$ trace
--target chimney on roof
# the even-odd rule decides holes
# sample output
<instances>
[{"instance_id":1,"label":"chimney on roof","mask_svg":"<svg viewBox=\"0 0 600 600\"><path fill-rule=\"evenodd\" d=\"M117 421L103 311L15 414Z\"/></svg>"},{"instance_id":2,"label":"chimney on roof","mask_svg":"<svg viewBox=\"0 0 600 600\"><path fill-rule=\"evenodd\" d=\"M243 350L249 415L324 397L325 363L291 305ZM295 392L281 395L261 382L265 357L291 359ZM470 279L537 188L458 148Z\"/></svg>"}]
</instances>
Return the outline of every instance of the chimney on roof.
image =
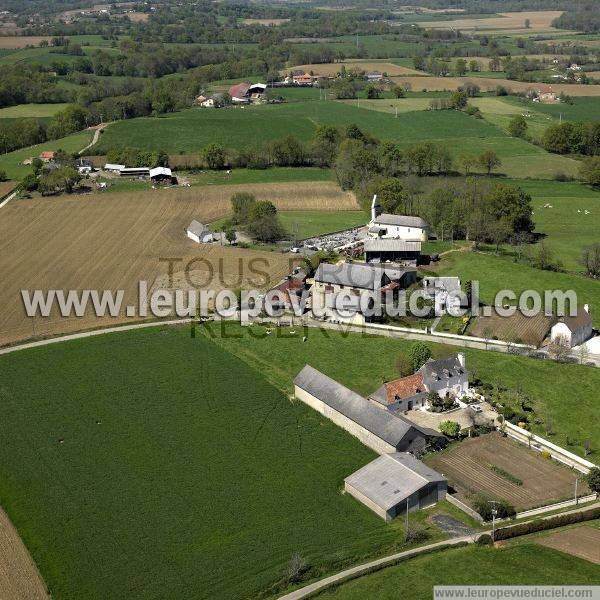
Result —
<instances>
[{"instance_id":1,"label":"chimney on roof","mask_svg":"<svg viewBox=\"0 0 600 600\"><path fill-rule=\"evenodd\" d=\"M584 310L588 313L590 313L589 306L589 304L585 304L584 306Z\"/></svg>"},{"instance_id":2,"label":"chimney on roof","mask_svg":"<svg viewBox=\"0 0 600 600\"><path fill-rule=\"evenodd\" d=\"M377 202L377 194L374 194L372 201L371 212L371 220L374 221L380 213L381 212L381 208L379 204Z\"/></svg>"},{"instance_id":3,"label":"chimney on roof","mask_svg":"<svg viewBox=\"0 0 600 600\"><path fill-rule=\"evenodd\" d=\"M457 356L459 362L461 366L461 367L465 368L465 357L463 353L458 353Z\"/></svg>"}]
</instances>

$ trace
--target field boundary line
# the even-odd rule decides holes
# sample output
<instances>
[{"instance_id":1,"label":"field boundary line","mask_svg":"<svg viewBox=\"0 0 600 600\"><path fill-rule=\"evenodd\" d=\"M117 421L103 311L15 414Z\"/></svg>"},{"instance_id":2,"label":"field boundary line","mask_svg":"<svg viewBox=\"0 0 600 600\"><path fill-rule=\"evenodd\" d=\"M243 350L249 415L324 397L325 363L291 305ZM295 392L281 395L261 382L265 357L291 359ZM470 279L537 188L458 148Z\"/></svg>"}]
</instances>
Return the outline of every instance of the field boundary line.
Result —
<instances>
[{"instance_id":1,"label":"field boundary line","mask_svg":"<svg viewBox=\"0 0 600 600\"><path fill-rule=\"evenodd\" d=\"M176 319L165 321L162 320L103 328L76 333L44 339L8 347L0 348L0 356L21 350L35 348L62 342L107 334L146 328L168 325L180 325L192 322L195 318L186 318Z\"/></svg>"}]
</instances>

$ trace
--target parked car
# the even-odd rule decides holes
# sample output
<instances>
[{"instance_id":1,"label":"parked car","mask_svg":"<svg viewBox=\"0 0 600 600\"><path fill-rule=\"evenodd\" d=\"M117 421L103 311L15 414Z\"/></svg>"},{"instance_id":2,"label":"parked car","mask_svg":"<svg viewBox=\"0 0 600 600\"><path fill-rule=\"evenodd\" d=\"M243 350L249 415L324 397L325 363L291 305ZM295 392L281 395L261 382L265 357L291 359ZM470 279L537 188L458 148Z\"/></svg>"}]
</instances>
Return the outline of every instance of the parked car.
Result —
<instances>
[{"instance_id":1,"label":"parked car","mask_svg":"<svg viewBox=\"0 0 600 600\"><path fill-rule=\"evenodd\" d=\"M479 405L475 404L468 405L470 409L477 413L479 413L483 412L483 410Z\"/></svg>"}]
</instances>

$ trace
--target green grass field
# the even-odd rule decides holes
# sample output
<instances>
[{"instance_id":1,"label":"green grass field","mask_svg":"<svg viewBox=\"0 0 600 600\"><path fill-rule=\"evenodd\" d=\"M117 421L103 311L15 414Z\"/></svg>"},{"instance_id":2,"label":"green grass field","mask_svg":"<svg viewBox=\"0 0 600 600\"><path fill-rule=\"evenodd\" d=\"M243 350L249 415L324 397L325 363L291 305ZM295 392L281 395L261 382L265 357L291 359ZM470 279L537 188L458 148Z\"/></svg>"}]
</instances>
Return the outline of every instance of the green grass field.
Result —
<instances>
[{"instance_id":1,"label":"green grass field","mask_svg":"<svg viewBox=\"0 0 600 600\"><path fill-rule=\"evenodd\" d=\"M363 225L367 222L368 217L364 211L325 212L321 211L280 211L279 216L280 220L286 231L290 232L295 239L301 239Z\"/></svg>"},{"instance_id":2,"label":"green grass field","mask_svg":"<svg viewBox=\"0 0 600 600\"><path fill-rule=\"evenodd\" d=\"M533 268L522 262L515 262L511 256L496 255L491 252L462 252L447 255L436 270L439 274L459 276L463 281L476 280L480 282L480 298L487 303L493 303L494 297L499 290L510 289L518 295L528 289L536 290L541 294L546 290L572 290L576 292L579 304L590 304L596 327L600 324L600 286L597 281L578 274L555 272Z\"/></svg>"},{"instance_id":3,"label":"green grass field","mask_svg":"<svg viewBox=\"0 0 600 600\"><path fill-rule=\"evenodd\" d=\"M51 117L69 105L65 103L60 103L56 104L27 104L8 107L0 109L0 119L9 118L37 118Z\"/></svg>"},{"instance_id":4,"label":"green grass field","mask_svg":"<svg viewBox=\"0 0 600 600\"><path fill-rule=\"evenodd\" d=\"M256 365L269 380L288 394L292 389L292 379L307 363L362 394L371 394L381 383L398 377L395 367L398 354L409 350L414 342L370 335L350 334L309 328L307 332L290 335L286 329L276 330L276 335L259 334L259 328L243 329L234 325L228 325L221 331L216 325L208 329L215 334L215 341L250 364ZM490 383L499 383L513 390L520 388L524 394L530 397L537 415L544 423L531 425L535 432L545 436L544 422L551 420L556 431L553 442L565 446L567 437L575 441L568 449L583 456L583 440L589 438L595 451L590 459L596 461L600 453L600 435L595 425L600 417L600 406L596 400L600 377L600 370L583 366L562 364L501 353L463 349L467 357L467 367L472 375ZM431 344L431 348L439 355L455 354L458 348ZM309 338L306 343L302 343L302 334ZM377 357L377 360L365 360L365 357Z\"/></svg>"},{"instance_id":5,"label":"green grass field","mask_svg":"<svg viewBox=\"0 0 600 600\"><path fill-rule=\"evenodd\" d=\"M63 150L70 153L74 153L80 150L91 141L92 133L85 131L64 138L47 142L34 146L25 148L6 154L0 156L0 169L4 170L10 179L21 179L26 175L31 172L31 166L21 164L24 160L37 157L43 151Z\"/></svg>"},{"instance_id":6,"label":"green grass field","mask_svg":"<svg viewBox=\"0 0 600 600\"><path fill-rule=\"evenodd\" d=\"M509 137L496 126L455 111L422 111L399 114L397 118L388 112L390 100L380 100L382 110L371 110L372 104L368 108L332 101L305 101L286 104L217 110L190 109L159 118L144 118L118 122L106 130L96 152L104 152L112 146L131 146L153 149L163 149L169 153L196 152L211 142L219 143L226 147L238 149L253 141L278 138L290 133L305 141L311 138L317 125L324 124L340 126L355 123L382 140L393 140L405 145L427 140L444 144L456 155L466 151L479 153L492 148L504 162L499 171L515 177L550 178L558 171L576 175L578 163L572 159L547 153L540 148L522 140ZM414 103L416 99L407 99L407 103ZM293 131L288 125L294 123Z\"/></svg>"},{"instance_id":7,"label":"green grass field","mask_svg":"<svg viewBox=\"0 0 600 600\"><path fill-rule=\"evenodd\" d=\"M395 600L409 597L403 590L410 590L410 597L420 600L431 600L434 585L594 585L600 576L600 566L558 551L532 544L500 548L478 547L473 546L445 551L413 559L349 582L317 596L321 600L362 600L367 597L379 600Z\"/></svg>"},{"instance_id":8,"label":"green grass field","mask_svg":"<svg viewBox=\"0 0 600 600\"><path fill-rule=\"evenodd\" d=\"M582 184L573 182L565 183L521 180L507 182L520 186L532 196L534 213L533 218L536 225L536 231L546 235L545 242L554 251L555 257L561 260L567 270L582 271L582 267L578 262L584 248L598 241L598 233L600 226L600 193ZM550 204L553 208L543 208L545 204ZM586 215L585 210L591 213Z\"/></svg>"},{"instance_id":9,"label":"green grass field","mask_svg":"<svg viewBox=\"0 0 600 600\"><path fill-rule=\"evenodd\" d=\"M402 519L389 525L349 496L339 494L343 478L376 456L348 434L301 403L293 403L254 369L201 335L192 338L188 327L161 327L57 344L0 357L3 376L0 407L0 494L2 504L34 557L54 598L130 598L257 598L279 579L293 552L300 552L313 568L315 574L396 549L402 538ZM430 525L431 539L440 539L442 533Z\"/></svg>"}]
</instances>

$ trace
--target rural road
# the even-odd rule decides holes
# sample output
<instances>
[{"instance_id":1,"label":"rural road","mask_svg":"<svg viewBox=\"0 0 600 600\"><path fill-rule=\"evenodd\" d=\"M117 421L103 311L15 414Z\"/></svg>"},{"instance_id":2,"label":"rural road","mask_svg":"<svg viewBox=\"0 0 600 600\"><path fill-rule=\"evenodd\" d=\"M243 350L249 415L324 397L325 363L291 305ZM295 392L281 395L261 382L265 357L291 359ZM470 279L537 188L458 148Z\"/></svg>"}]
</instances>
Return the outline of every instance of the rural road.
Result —
<instances>
[{"instance_id":1,"label":"rural road","mask_svg":"<svg viewBox=\"0 0 600 600\"><path fill-rule=\"evenodd\" d=\"M279 598L279 600L299 600L307 597L334 584L348 580L367 573L374 569L392 565L400 560L414 557L424 553L428 553L436 549L441 549L464 543L474 543L479 536L485 532L481 532L476 534L454 538L431 544L410 550L398 553L379 559L350 568L287 594Z\"/></svg>"},{"instance_id":2,"label":"rural road","mask_svg":"<svg viewBox=\"0 0 600 600\"><path fill-rule=\"evenodd\" d=\"M0 204L0 208L4 207L7 203L11 200L19 193L19 189L17 187L17 189L9 194Z\"/></svg>"},{"instance_id":3,"label":"rural road","mask_svg":"<svg viewBox=\"0 0 600 600\"><path fill-rule=\"evenodd\" d=\"M298 600L309 597L316 593L325 589L334 584L359 577L379 568L390 566L403 559L408 559L421 554L463 543L474 543L478 537L484 534L491 535L491 529L470 535L458 537L424 546L395 554L350 568L303 587L281 597L277 600ZM580 512L600 507L600 502L563 513L568 514ZM542 518L542 520L548 519L555 515ZM523 521L527 523L532 521Z\"/></svg>"},{"instance_id":4,"label":"rural road","mask_svg":"<svg viewBox=\"0 0 600 600\"><path fill-rule=\"evenodd\" d=\"M97 126L94 132L91 142L79 151L78 154L80 155L93 146L97 143L101 133L110 123L104 123Z\"/></svg>"}]
</instances>

